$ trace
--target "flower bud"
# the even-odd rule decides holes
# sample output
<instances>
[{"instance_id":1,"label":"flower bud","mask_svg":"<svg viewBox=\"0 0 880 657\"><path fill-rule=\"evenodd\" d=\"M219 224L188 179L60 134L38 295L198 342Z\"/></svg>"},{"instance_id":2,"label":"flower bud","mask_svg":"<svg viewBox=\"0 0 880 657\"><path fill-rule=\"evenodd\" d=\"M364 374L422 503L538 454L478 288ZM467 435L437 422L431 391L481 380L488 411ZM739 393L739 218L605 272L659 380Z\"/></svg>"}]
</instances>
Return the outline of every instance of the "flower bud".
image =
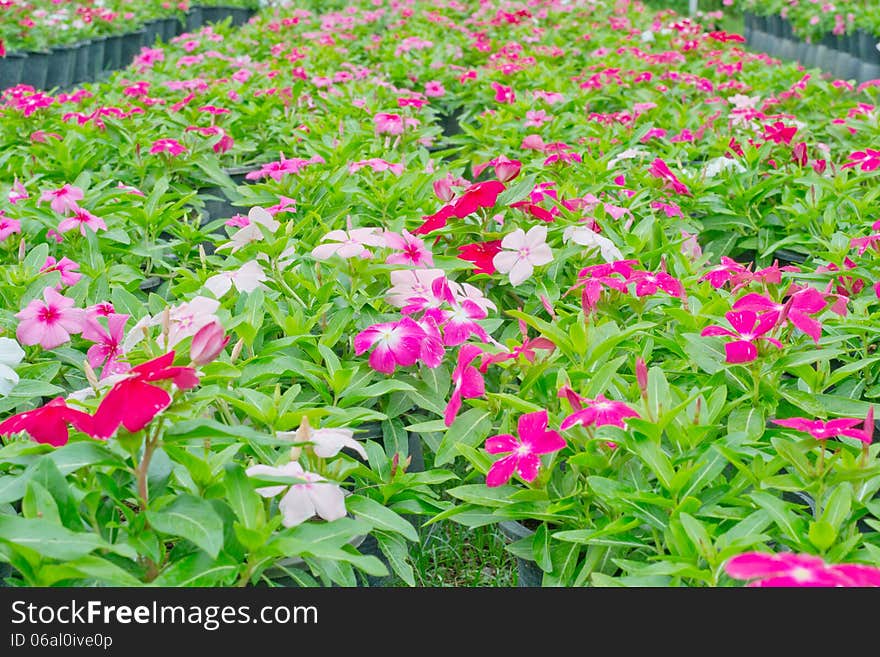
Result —
<instances>
[{"instance_id":1,"label":"flower bud","mask_svg":"<svg viewBox=\"0 0 880 657\"><path fill-rule=\"evenodd\" d=\"M520 161L516 160L509 160L501 155L496 161L494 168L495 175L500 182L505 183L517 177L521 170L522 165Z\"/></svg>"},{"instance_id":2,"label":"flower bud","mask_svg":"<svg viewBox=\"0 0 880 657\"><path fill-rule=\"evenodd\" d=\"M636 367L635 365L637 383L643 397L647 398L648 380L648 371L646 362L643 358L639 357L636 360Z\"/></svg>"},{"instance_id":3,"label":"flower bud","mask_svg":"<svg viewBox=\"0 0 880 657\"><path fill-rule=\"evenodd\" d=\"M435 194L442 202L450 202L454 196L451 183L448 177L435 180L433 183L433 187Z\"/></svg>"},{"instance_id":4,"label":"flower bud","mask_svg":"<svg viewBox=\"0 0 880 657\"><path fill-rule=\"evenodd\" d=\"M226 336L223 327L217 321L214 321L202 327L193 337L190 349L190 357L193 364L198 365L205 365L215 360L225 347L229 340L229 336Z\"/></svg>"},{"instance_id":5,"label":"flower bud","mask_svg":"<svg viewBox=\"0 0 880 657\"><path fill-rule=\"evenodd\" d=\"M233 348L230 358L231 362L235 362L239 357L243 349L244 345L244 339L239 339Z\"/></svg>"}]
</instances>

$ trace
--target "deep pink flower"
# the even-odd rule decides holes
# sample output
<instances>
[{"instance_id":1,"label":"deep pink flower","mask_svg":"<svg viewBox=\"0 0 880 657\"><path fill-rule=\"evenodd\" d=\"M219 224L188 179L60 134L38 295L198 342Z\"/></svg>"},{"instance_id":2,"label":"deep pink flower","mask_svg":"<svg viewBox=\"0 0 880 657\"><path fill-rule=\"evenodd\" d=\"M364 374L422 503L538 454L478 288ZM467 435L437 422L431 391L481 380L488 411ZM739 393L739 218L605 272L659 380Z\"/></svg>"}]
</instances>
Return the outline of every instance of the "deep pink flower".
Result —
<instances>
[{"instance_id":1,"label":"deep pink flower","mask_svg":"<svg viewBox=\"0 0 880 657\"><path fill-rule=\"evenodd\" d=\"M640 417L639 413L623 402L608 399L600 394L596 399L579 398L579 402L585 406L567 416L563 421L560 428L564 430L576 425L580 425L584 427L610 425L626 428L626 418L633 417Z\"/></svg>"},{"instance_id":2,"label":"deep pink flower","mask_svg":"<svg viewBox=\"0 0 880 657\"><path fill-rule=\"evenodd\" d=\"M504 183L497 181L485 181L487 182L473 184L464 191L454 204L453 209L454 215L459 218L463 218L481 208L492 209L495 205L498 197L505 189Z\"/></svg>"},{"instance_id":3,"label":"deep pink flower","mask_svg":"<svg viewBox=\"0 0 880 657\"><path fill-rule=\"evenodd\" d=\"M873 431L873 416L870 422L866 421L863 429L853 429L856 425L864 423L860 418L838 418L825 422L821 420L811 420L804 418L789 418L772 420L775 424L808 433L817 440L825 440L829 438L843 436L855 438L867 444L871 443Z\"/></svg>"},{"instance_id":4,"label":"deep pink flower","mask_svg":"<svg viewBox=\"0 0 880 657\"><path fill-rule=\"evenodd\" d=\"M55 190L48 190L41 193L40 202L50 201L51 208L56 212L60 214L64 214L70 211L75 211L78 207L77 201L82 200L84 195L82 189L66 184L60 188Z\"/></svg>"},{"instance_id":5,"label":"deep pink flower","mask_svg":"<svg viewBox=\"0 0 880 657\"><path fill-rule=\"evenodd\" d=\"M57 228L58 232L62 234L71 230L79 229L80 234L85 236L87 228L96 233L100 230L107 230L107 226L103 219L95 215L83 208L78 207L73 209L73 215L63 219L59 224Z\"/></svg>"},{"instance_id":6,"label":"deep pink flower","mask_svg":"<svg viewBox=\"0 0 880 657\"><path fill-rule=\"evenodd\" d=\"M516 96L514 91L512 88L493 81L490 85L495 92L495 101L499 103L510 104L514 103L516 100Z\"/></svg>"},{"instance_id":7,"label":"deep pink flower","mask_svg":"<svg viewBox=\"0 0 880 657\"><path fill-rule=\"evenodd\" d=\"M812 287L806 286L793 294L785 304L777 303L766 297L755 293L748 294L736 301L733 305L733 310L744 310L762 312L773 319L774 323L778 321L789 321L796 327L811 337L817 344L821 336L822 324L810 316L824 309L828 305L824 295Z\"/></svg>"},{"instance_id":8,"label":"deep pink flower","mask_svg":"<svg viewBox=\"0 0 880 657\"><path fill-rule=\"evenodd\" d=\"M360 332L354 339L355 355L361 355L375 345L369 357L369 364L374 370L388 374L393 373L397 365L404 367L414 365L421 355L422 342L425 336L425 331L412 319L407 316L396 322L375 324Z\"/></svg>"},{"instance_id":9,"label":"deep pink flower","mask_svg":"<svg viewBox=\"0 0 880 657\"><path fill-rule=\"evenodd\" d=\"M655 294L659 288L671 296L678 298L682 298L685 292L683 284L677 279L664 272L651 272L640 270L636 270L631 272L626 281L626 284L635 283L635 295L639 297Z\"/></svg>"},{"instance_id":10,"label":"deep pink flower","mask_svg":"<svg viewBox=\"0 0 880 657\"><path fill-rule=\"evenodd\" d=\"M452 374L453 390L445 410L444 419L446 426L451 426L462 404L462 399L482 396L485 392L484 381L483 377L479 370L471 364L473 360L483 353L481 348L475 345L463 345L459 351L456 366Z\"/></svg>"},{"instance_id":11,"label":"deep pink flower","mask_svg":"<svg viewBox=\"0 0 880 657\"><path fill-rule=\"evenodd\" d=\"M563 449L566 445L565 441L555 430L548 430L548 412L544 410L519 416L517 425L518 437L508 434L501 434L488 438L485 445L486 451L492 454L511 453L493 463L486 477L486 485L490 487L500 486L508 482L515 470L525 482L531 482L536 479L541 462L540 455L552 453Z\"/></svg>"},{"instance_id":12,"label":"deep pink flower","mask_svg":"<svg viewBox=\"0 0 880 657\"><path fill-rule=\"evenodd\" d=\"M189 367L173 366L175 352L171 351L161 356L132 368L126 377L114 385L101 402L93 417L93 436L105 438L109 437L122 425L131 433L139 431L152 421L156 415L170 405L171 397L167 391L151 383L171 380L180 390L188 390L198 385L199 380L194 369Z\"/></svg>"},{"instance_id":13,"label":"deep pink flower","mask_svg":"<svg viewBox=\"0 0 880 657\"><path fill-rule=\"evenodd\" d=\"M863 151L857 151L852 153L848 162L841 166L842 169L858 166L862 171L869 172L880 168L880 151L867 148Z\"/></svg>"},{"instance_id":14,"label":"deep pink flower","mask_svg":"<svg viewBox=\"0 0 880 657\"><path fill-rule=\"evenodd\" d=\"M666 163L661 158L656 158L652 163L648 173L655 177L664 180L671 189L676 193L682 195L690 196L691 194L687 186L679 180L675 174L671 171Z\"/></svg>"},{"instance_id":15,"label":"deep pink flower","mask_svg":"<svg viewBox=\"0 0 880 657\"><path fill-rule=\"evenodd\" d=\"M493 261L494 257L501 251L501 240L492 240L487 242L480 242L463 245L458 247L458 258L474 263L474 274L486 274L490 275L494 274L496 270Z\"/></svg>"},{"instance_id":16,"label":"deep pink flower","mask_svg":"<svg viewBox=\"0 0 880 657\"><path fill-rule=\"evenodd\" d=\"M193 337L190 349L190 357L192 364L199 366L205 365L215 360L223 350L230 340L230 336L226 335L223 327L219 321L214 321L200 328Z\"/></svg>"},{"instance_id":17,"label":"deep pink flower","mask_svg":"<svg viewBox=\"0 0 880 657\"><path fill-rule=\"evenodd\" d=\"M757 341L762 340L767 341L779 348L783 347L778 340L764 336L776 326L778 317L775 313L765 313L759 317L756 313L750 310L728 312L725 316L733 330L716 325L712 325L703 329L700 336L732 336L739 339L725 344L726 362L731 363L747 363L757 359Z\"/></svg>"},{"instance_id":18,"label":"deep pink flower","mask_svg":"<svg viewBox=\"0 0 880 657\"><path fill-rule=\"evenodd\" d=\"M21 226L20 221L6 217L0 210L0 242L4 241L13 234L17 233L21 234Z\"/></svg>"},{"instance_id":19,"label":"deep pink flower","mask_svg":"<svg viewBox=\"0 0 880 657\"><path fill-rule=\"evenodd\" d=\"M27 190L21 182L16 179L15 180L11 189L8 195L9 202L14 205L19 201L29 199L30 197Z\"/></svg>"},{"instance_id":20,"label":"deep pink flower","mask_svg":"<svg viewBox=\"0 0 880 657\"><path fill-rule=\"evenodd\" d=\"M42 407L15 415L0 423L0 435L10 435L26 431L36 442L52 445L58 447L66 444L69 439L68 423L78 430L91 435L93 431L93 418L88 414L68 407L63 397L57 397Z\"/></svg>"},{"instance_id":21,"label":"deep pink flower","mask_svg":"<svg viewBox=\"0 0 880 657\"><path fill-rule=\"evenodd\" d=\"M400 252L389 255L386 259L386 264L398 264L411 265L424 268L433 266L433 257L430 251L426 247L423 241L404 229L401 235L387 230L384 234L386 246Z\"/></svg>"},{"instance_id":22,"label":"deep pink flower","mask_svg":"<svg viewBox=\"0 0 880 657\"><path fill-rule=\"evenodd\" d=\"M403 133L404 129L404 120L400 115L387 113L377 113L374 118L375 131L377 135L385 134L392 135L399 135Z\"/></svg>"},{"instance_id":23,"label":"deep pink flower","mask_svg":"<svg viewBox=\"0 0 880 657\"><path fill-rule=\"evenodd\" d=\"M763 140L768 141L772 141L778 144L783 143L790 144L792 139L799 129L795 126L786 126L782 121L777 121L772 124L768 124L764 126Z\"/></svg>"},{"instance_id":24,"label":"deep pink flower","mask_svg":"<svg viewBox=\"0 0 880 657\"><path fill-rule=\"evenodd\" d=\"M187 152L187 149L175 139L158 139L153 142L149 151L151 154L166 153L173 158Z\"/></svg>"},{"instance_id":25,"label":"deep pink flower","mask_svg":"<svg viewBox=\"0 0 880 657\"><path fill-rule=\"evenodd\" d=\"M750 274L747 267L725 256L721 256L721 264L715 267L700 278L701 281L708 280L713 288L721 288L726 282L733 282L735 288L737 282L745 276Z\"/></svg>"},{"instance_id":26,"label":"deep pink flower","mask_svg":"<svg viewBox=\"0 0 880 657\"><path fill-rule=\"evenodd\" d=\"M309 165L322 163L326 162L322 157L317 155L308 159L298 158L285 158L283 154L280 154L280 160L265 164L259 170L250 172L244 177L248 180L258 180L267 176L276 181L280 181L285 176L289 174L298 174Z\"/></svg>"},{"instance_id":27,"label":"deep pink flower","mask_svg":"<svg viewBox=\"0 0 880 657\"><path fill-rule=\"evenodd\" d=\"M748 584L753 587L851 587L880 586L880 569L860 564L844 564L834 565L825 563L820 557L812 555L788 553L771 554L758 552L748 552L733 557L724 564L725 572L732 578L744 580L754 580Z\"/></svg>"},{"instance_id":28,"label":"deep pink flower","mask_svg":"<svg viewBox=\"0 0 880 657\"><path fill-rule=\"evenodd\" d=\"M86 318L83 324L82 337L87 340L96 343L87 351L87 358L90 366L96 371L103 366L101 378L127 371L130 366L119 361L122 351L122 343L124 336L124 326L130 315L125 314L114 314L106 316L107 329L98 321L97 316Z\"/></svg>"},{"instance_id":29,"label":"deep pink flower","mask_svg":"<svg viewBox=\"0 0 880 657\"><path fill-rule=\"evenodd\" d=\"M83 310L73 308L74 300L62 296L53 287L46 287L43 291L43 301L34 298L25 308L15 315L20 321L15 334L22 345L40 344L44 349L52 349L70 340L70 334L81 333L84 319Z\"/></svg>"}]
</instances>

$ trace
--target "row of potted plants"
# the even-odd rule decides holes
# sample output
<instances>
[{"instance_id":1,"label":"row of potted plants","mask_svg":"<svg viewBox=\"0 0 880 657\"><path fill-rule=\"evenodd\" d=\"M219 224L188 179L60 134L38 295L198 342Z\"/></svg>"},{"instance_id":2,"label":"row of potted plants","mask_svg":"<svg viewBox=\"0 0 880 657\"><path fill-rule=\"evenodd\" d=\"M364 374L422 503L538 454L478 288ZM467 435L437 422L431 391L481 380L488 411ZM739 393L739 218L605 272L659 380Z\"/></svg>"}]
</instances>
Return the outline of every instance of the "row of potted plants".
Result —
<instances>
[{"instance_id":1,"label":"row of potted plants","mask_svg":"<svg viewBox=\"0 0 880 657\"><path fill-rule=\"evenodd\" d=\"M0 91L22 83L41 89L67 88L75 84L97 80L108 72L128 66L143 46L151 46L158 40L167 41L181 33L196 29L204 23L219 22L229 18L233 25L240 25L247 21L256 10L254 4L241 0L237 6L233 1L219 5L202 4L191 6L186 1L174 6L167 3L137 3L121 2L119 7L73 3L45 3L52 13L38 3L15 6L0 20L0 83Z\"/></svg>"},{"instance_id":2,"label":"row of potted plants","mask_svg":"<svg viewBox=\"0 0 880 657\"><path fill-rule=\"evenodd\" d=\"M735 5L744 12L768 18L778 16L782 18L795 36L805 41L819 42L829 34L836 36L853 35L863 33L876 37L875 40L880 40L880 23L872 0L838 0L831 2L788 0L743 0Z\"/></svg>"},{"instance_id":3,"label":"row of potted plants","mask_svg":"<svg viewBox=\"0 0 880 657\"><path fill-rule=\"evenodd\" d=\"M472 527L504 523L514 554L536 565L544 585L729 585L740 579L868 583L878 562L878 453L871 435L878 384L875 283L880 276L873 222L878 131L875 86L828 81L742 49L743 39L640 5L550 1L541 3L345 3L324 13L272 6L237 32L213 25L142 51L130 68L101 84L53 97L22 86L4 93L0 169L6 197L2 225L6 397L0 401L0 552L17 584L347 584L393 570L401 582L415 582L408 554L417 524L450 520ZM234 206L207 208L201 191L212 185Z\"/></svg>"},{"instance_id":4,"label":"row of potted plants","mask_svg":"<svg viewBox=\"0 0 880 657\"><path fill-rule=\"evenodd\" d=\"M842 79L853 79L860 83L880 78L880 37L862 28L838 34L829 31L817 39L804 38L794 30L792 21L779 14L763 15L746 11L744 15L745 35L749 46L774 56L797 61L808 67L819 67Z\"/></svg>"}]
</instances>

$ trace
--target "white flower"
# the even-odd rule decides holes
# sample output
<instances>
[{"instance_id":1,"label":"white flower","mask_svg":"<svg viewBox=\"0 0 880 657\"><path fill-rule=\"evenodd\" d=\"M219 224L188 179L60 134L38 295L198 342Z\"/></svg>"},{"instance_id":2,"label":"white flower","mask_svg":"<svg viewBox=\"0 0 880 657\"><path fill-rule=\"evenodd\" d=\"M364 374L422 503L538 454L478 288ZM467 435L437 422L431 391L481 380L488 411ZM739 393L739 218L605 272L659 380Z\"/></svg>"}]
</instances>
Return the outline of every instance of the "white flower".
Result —
<instances>
[{"instance_id":1,"label":"white flower","mask_svg":"<svg viewBox=\"0 0 880 657\"><path fill-rule=\"evenodd\" d=\"M263 240L263 235L260 226L266 228L270 233L274 234L279 229L280 225L268 211L261 207L255 206L250 209L248 216L249 223L236 231L231 237L229 242L217 248L217 252L231 247L232 254L252 242Z\"/></svg>"},{"instance_id":2,"label":"white flower","mask_svg":"<svg viewBox=\"0 0 880 657\"><path fill-rule=\"evenodd\" d=\"M703 175L707 178L713 178L723 171L732 168L738 173L747 171L738 161L732 158L728 158L721 156L708 161L703 169Z\"/></svg>"},{"instance_id":3,"label":"white flower","mask_svg":"<svg viewBox=\"0 0 880 657\"><path fill-rule=\"evenodd\" d=\"M282 524L286 527L296 526L316 515L328 521L336 520L345 517L344 491L340 487L317 474L305 471L297 462L291 462L283 466L277 467L262 465L257 465L247 468L246 473L250 476L266 475L296 478L304 483L286 484L257 488L256 492L264 497L273 497L285 492L279 504L279 509L282 515Z\"/></svg>"},{"instance_id":4,"label":"white flower","mask_svg":"<svg viewBox=\"0 0 880 657\"><path fill-rule=\"evenodd\" d=\"M607 169L609 170L613 169L618 162L642 156L646 153L642 149L630 148L619 153L610 159L607 165Z\"/></svg>"},{"instance_id":5,"label":"white flower","mask_svg":"<svg viewBox=\"0 0 880 657\"><path fill-rule=\"evenodd\" d=\"M654 33L650 30L645 30L641 35L641 41L645 43L650 43L655 41Z\"/></svg>"},{"instance_id":6,"label":"white flower","mask_svg":"<svg viewBox=\"0 0 880 657\"><path fill-rule=\"evenodd\" d=\"M303 436L300 431L277 432L278 438L291 441L297 444L312 443L315 455L324 458L329 458L337 455L343 448L347 447L352 449L365 459L369 458L362 444L353 438L353 430L341 428L323 428L321 429L309 429Z\"/></svg>"},{"instance_id":7,"label":"white flower","mask_svg":"<svg viewBox=\"0 0 880 657\"><path fill-rule=\"evenodd\" d=\"M420 269L418 270L398 270L390 272L391 287L386 294L386 302L396 307L404 307L409 303L409 299L415 297L432 298L432 283L437 278L445 276L444 271L439 269Z\"/></svg>"},{"instance_id":8,"label":"white flower","mask_svg":"<svg viewBox=\"0 0 880 657\"><path fill-rule=\"evenodd\" d=\"M24 352L16 340L4 337L0 339L0 397L5 397L19 381L19 376L12 368L20 363L24 356Z\"/></svg>"},{"instance_id":9,"label":"white flower","mask_svg":"<svg viewBox=\"0 0 880 657\"><path fill-rule=\"evenodd\" d=\"M586 226L570 226L565 229L563 236L564 242L572 241L577 244L593 248L598 248L603 259L607 262L612 262L623 259L623 255L613 242L609 239L597 233Z\"/></svg>"},{"instance_id":10,"label":"white flower","mask_svg":"<svg viewBox=\"0 0 880 657\"><path fill-rule=\"evenodd\" d=\"M237 291L249 293L262 286L261 283L267 279L263 269L256 261L249 261L238 269L219 273L206 280L205 287L218 298L224 296L234 284Z\"/></svg>"},{"instance_id":11,"label":"white flower","mask_svg":"<svg viewBox=\"0 0 880 657\"><path fill-rule=\"evenodd\" d=\"M528 279L532 275L535 266L540 266L553 261L552 251L546 243L547 226L533 226L527 233L519 228L504 237L501 244L503 250L494 256L493 263L498 272L509 274L510 283L516 286Z\"/></svg>"}]
</instances>

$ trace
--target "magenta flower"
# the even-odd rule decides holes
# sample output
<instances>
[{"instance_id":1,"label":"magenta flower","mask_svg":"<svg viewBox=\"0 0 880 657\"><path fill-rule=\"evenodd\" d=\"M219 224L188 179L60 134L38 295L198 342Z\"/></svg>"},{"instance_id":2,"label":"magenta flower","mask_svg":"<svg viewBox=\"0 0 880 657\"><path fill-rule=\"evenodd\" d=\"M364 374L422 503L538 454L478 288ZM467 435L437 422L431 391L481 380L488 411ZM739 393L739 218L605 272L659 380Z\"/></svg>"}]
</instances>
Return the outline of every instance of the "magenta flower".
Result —
<instances>
[{"instance_id":1,"label":"magenta flower","mask_svg":"<svg viewBox=\"0 0 880 657\"><path fill-rule=\"evenodd\" d=\"M433 257L430 251L425 247L424 242L404 229L401 235L388 230L384 234L385 246L400 252L389 255L386 259L386 264L396 264L409 265L424 268L433 266Z\"/></svg>"},{"instance_id":2,"label":"magenta flower","mask_svg":"<svg viewBox=\"0 0 880 657\"><path fill-rule=\"evenodd\" d=\"M862 171L869 172L880 168L880 151L867 148L863 151L857 151L852 153L848 162L841 166L842 169L858 166Z\"/></svg>"},{"instance_id":3,"label":"magenta flower","mask_svg":"<svg viewBox=\"0 0 880 657\"><path fill-rule=\"evenodd\" d=\"M811 420L804 418L790 418L772 420L775 424L807 433L817 440L826 440L833 437L845 436L855 438L867 444L871 444L873 432L873 407L869 413L870 418L865 420L863 429L853 429L854 426L864 422L858 418L838 418L824 422L820 420Z\"/></svg>"},{"instance_id":4,"label":"magenta flower","mask_svg":"<svg viewBox=\"0 0 880 657\"><path fill-rule=\"evenodd\" d=\"M60 188L55 190L48 190L41 193L40 202L49 201L52 209L59 214L63 214L78 209L77 201L82 200L84 195L82 189L66 184Z\"/></svg>"},{"instance_id":5,"label":"magenta flower","mask_svg":"<svg viewBox=\"0 0 880 657\"><path fill-rule=\"evenodd\" d=\"M266 177L271 177L274 181L279 181L285 176L289 174L297 175L303 170L310 165L323 163L326 161L320 156L314 156L308 159L298 158L285 158L283 154L280 154L280 160L263 165L259 170L250 172L244 177L248 180L257 180Z\"/></svg>"},{"instance_id":6,"label":"magenta flower","mask_svg":"<svg viewBox=\"0 0 880 657\"><path fill-rule=\"evenodd\" d=\"M424 92L426 96L431 97L441 97L445 95L446 91L442 83L438 81L429 81L425 83L425 88Z\"/></svg>"},{"instance_id":7,"label":"magenta flower","mask_svg":"<svg viewBox=\"0 0 880 657\"><path fill-rule=\"evenodd\" d=\"M777 144L783 143L790 144L792 139L799 129L795 126L786 126L782 121L777 121L772 124L768 124L764 126L763 140L768 141L772 141Z\"/></svg>"},{"instance_id":8,"label":"magenta flower","mask_svg":"<svg viewBox=\"0 0 880 657\"><path fill-rule=\"evenodd\" d=\"M53 287L46 287L43 291L43 301L34 298L25 308L15 315L20 321L15 334L22 345L40 344L43 349L52 349L70 340L70 334L81 333L84 319L83 310L73 308L74 300L62 296Z\"/></svg>"},{"instance_id":9,"label":"magenta flower","mask_svg":"<svg viewBox=\"0 0 880 657\"><path fill-rule=\"evenodd\" d=\"M774 313L765 313L759 317L756 313L750 310L728 312L725 316L733 330L716 325L708 326L701 332L701 336L732 336L739 339L725 344L726 362L733 364L751 362L757 359L757 342L762 339L781 349L782 345L778 340L764 335L776 327L778 316Z\"/></svg>"},{"instance_id":10,"label":"magenta flower","mask_svg":"<svg viewBox=\"0 0 880 657\"><path fill-rule=\"evenodd\" d=\"M396 322L375 324L360 332L354 339L355 355L360 355L376 345L369 357L369 364L374 370L388 374L393 373L397 365L405 367L416 363L422 353L422 342L425 337L425 331L412 319L407 316Z\"/></svg>"},{"instance_id":11,"label":"magenta flower","mask_svg":"<svg viewBox=\"0 0 880 657\"><path fill-rule=\"evenodd\" d=\"M481 396L485 393L484 378L477 368L471 365L472 361L484 352L476 345L463 345L459 352L456 366L452 374L453 390L445 410L444 419L446 426L451 426L455 419L464 398L472 398Z\"/></svg>"},{"instance_id":12,"label":"magenta flower","mask_svg":"<svg viewBox=\"0 0 880 657\"><path fill-rule=\"evenodd\" d=\"M708 280L713 288L718 289L728 282L732 282L734 289L743 277L750 277L750 273L747 267L726 256L721 256L721 264L715 267L701 277L700 280Z\"/></svg>"},{"instance_id":13,"label":"magenta flower","mask_svg":"<svg viewBox=\"0 0 880 657\"><path fill-rule=\"evenodd\" d=\"M77 207L73 211L73 215L65 218L59 223L57 230L61 234L78 228L80 233L85 236L87 227L95 233L99 230L107 230L107 227L103 219L82 208Z\"/></svg>"},{"instance_id":14,"label":"magenta flower","mask_svg":"<svg viewBox=\"0 0 880 657\"><path fill-rule=\"evenodd\" d=\"M19 201L29 199L30 197L24 185L16 178L8 195L9 202L14 205Z\"/></svg>"},{"instance_id":15,"label":"magenta flower","mask_svg":"<svg viewBox=\"0 0 880 657\"><path fill-rule=\"evenodd\" d=\"M508 434L497 435L487 439L485 447L490 454L511 453L495 462L494 462L486 476L486 486L495 487L508 483L515 470L525 482L531 482L536 479L541 462L540 455L552 453L563 449L566 445L565 441L555 430L548 430L548 412L544 410L519 416L517 425L518 437Z\"/></svg>"},{"instance_id":16,"label":"magenta flower","mask_svg":"<svg viewBox=\"0 0 880 657\"><path fill-rule=\"evenodd\" d=\"M377 135L385 134L392 135L399 135L403 133L404 129L404 121L400 115L387 113L377 113L374 118L375 131Z\"/></svg>"},{"instance_id":17,"label":"magenta flower","mask_svg":"<svg viewBox=\"0 0 880 657\"><path fill-rule=\"evenodd\" d=\"M826 307L827 302L823 294L811 287L807 286L795 292L785 304L777 303L765 296L754 293L750 293L739 299L733 305L733 310L745 310L761 312L774 318L774 322L789 321L796 327L811 337L818 343L821 333L822 327L821 323L809 316L820 311Z\"/></svg>"},{"instance_id":18,"label":"magenta flower","mask_svg":"<svg viewBox=\"0 0 880 657\"><path fill-rule=\"evenodd\" d=\"M21 226L20 221L6 217L0 212L0 242L3 242L13 234L17 233L21 234Z\"/></svg>"},{"instance_id":19,"label":"magenta flower","mask_svg":"<svg viewBox=\"0 0 880 657\"><path fill-rule=\"evenodd\" d=\"M371 169L375 172L391 171L395 175L400 176L404 170L404 165L401 163L392 163L380 158L370 158L370 159L349 163L349 173L355 173L361 169L367 167Z\"/></svg>"},{"instance_id":20,"label":"magenta flower","mask_svg":"<svg viewBox=\"0 0 880 657\"><path fill-rule=\"evenodd\" d=\"M151 154L166 153L173 158L187 152L187 149L175 139L160 139L153 142L149 151Z\"/></svg>"},{"instance_id":21,"label":"magenta flower","mask_svg":"<svg viewBox=\"0 0 880 657\"><path fill-rule=\"evenodd\" d=\"M70 286L74 285L82 278L82 274L74 271L79 268L79 264L71 260L65 256L59 262L53 256L48 256L43 266L39 271L44 272L60 271L60 277L61 285ZM55 289L60 289L60 285L59 287Z\"/></svg>"},{"instance_id":22,"label":"magenta flower","mask_svg":"<svg viewBox=\"0 0 880 657\"><path fill-rule=\"evenodd\" d=\"M514 103L516 100L516 96L514 91L512 88L493 81L490 85L495 92L495 101L499 103L510 104Z\"/></svg>"},{"instance_id":23,"label":"magenta flower","mask_svg":"<svg viewBox=\"0 0 880 657\"><path fill-rule=\"evenodd\" d=\"M681 282L663 271L654 273L640 270L635 270L627 278L626 284L635 283L635 295L639 297L655 294L659 288L673 297L680 298L684 297L684 288Z\"/></svg>"},{"instance_id":24,"label":"magenta flower","mask_svg":"<svg viewBox=\"0 0 880 657\"><path fill-rule=\"evenodd\" d=\"M858 564L827 564L819 557L812 555L788 553L771 554L758 552L748 552L732 557L724 565L725 572L732 578L744 580L753 580L747 585L753 587L880 587L880 569L870 566Z\"/></svg>"},{"instance_id":25,"label":"magenta flower","mask_svg":"<svg viewBox=\"0 0 880 657\"><path fill-rule=\"evenodd\" d=\"M128 364L120 362L119 359L122 355L122 344L124 336L124 326L130 315L126 314L113 314L106 316L107 328L102 325L96 317L87 317L82 325L82 337L95 344L87 351L87 358L90 366L96 371L102 367L101 378L125 372L130 369Z\"/></svg>"},{"instance_id":26,"label":"magenta flower","mask_svg":"<svg viewBox=\"0 0 880 657\"><path fill-rule=\"evenodd\" d=\"M671 189L676 193L682 195L690 196L691 194L688 187L678 179L676 175L671 171L666 163L661 158L656 158L652 163L649 172L652 176L664 180Z\"/></svg>"},{"instance_id":27,"label":"magenta flower","mask_svg":"<svg viewBox=\"0 0 880 657\"><path fill-rule=\"evenodd\" d=\"M611 425L625 429L627 417L640 417L639 413L623 402L608 399L600 394L597 398L593 399L578 398L578 402L585 405L564 419L560 427L562 431L576 425L581 425L585 427Z\"/></svg>"}]
</instances>

